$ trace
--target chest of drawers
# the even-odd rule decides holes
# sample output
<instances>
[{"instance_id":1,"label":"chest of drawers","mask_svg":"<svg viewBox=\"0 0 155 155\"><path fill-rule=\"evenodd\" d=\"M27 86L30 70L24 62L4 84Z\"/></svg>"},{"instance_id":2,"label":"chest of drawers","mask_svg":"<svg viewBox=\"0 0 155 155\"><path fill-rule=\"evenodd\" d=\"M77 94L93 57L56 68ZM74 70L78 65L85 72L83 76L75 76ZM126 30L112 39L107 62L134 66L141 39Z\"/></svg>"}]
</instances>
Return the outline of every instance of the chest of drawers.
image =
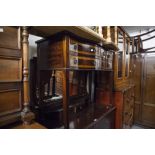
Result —
<instances>
[{"instance_id":1,"label":"chest of drawers","mask_svg":"<svg viewBox=\"0 0 155 155\"><path fill-rule=\"evenodd\" d=\"M116 128L130 128L132 126L133 122L134 105L134 86L129 86L124 89L117 90L114 94L114 98L117 111L116 109Z\"/></svg>"},{"instance_id":2,"label":"chest of drawers","mask_svg":"<svg viewBox=\"0 0 155 155\"><path fill-rule=\"evenodd\" d=\"M0 126L3 126L16 121L20 119L20 113L22 105L21 106L22 100L22 94L21 96L22 90L22 86L21 88L22 80L22 55L20 45L20 28L6 27L2 27L2 31L0 33Z\"/></svg>"},{"instance_id":3,"label":"chest of drawers","mask_svg":"<svg viewBox=\"0 0 155 155\"><path fill-rule=\"evenodd\" d=\"M45 70L43 69L60 68L81 69L112 69L112 65L113 53L109 51L104 50L102 47L92 43L84 43L86 42L71 36L69 35L71 34L65 34L61 33L46 39L38 41L37 43L38 47L38 58L42 58L41 59L37 59L40 65L40 69Z\"/></svg>"}]
</instances>

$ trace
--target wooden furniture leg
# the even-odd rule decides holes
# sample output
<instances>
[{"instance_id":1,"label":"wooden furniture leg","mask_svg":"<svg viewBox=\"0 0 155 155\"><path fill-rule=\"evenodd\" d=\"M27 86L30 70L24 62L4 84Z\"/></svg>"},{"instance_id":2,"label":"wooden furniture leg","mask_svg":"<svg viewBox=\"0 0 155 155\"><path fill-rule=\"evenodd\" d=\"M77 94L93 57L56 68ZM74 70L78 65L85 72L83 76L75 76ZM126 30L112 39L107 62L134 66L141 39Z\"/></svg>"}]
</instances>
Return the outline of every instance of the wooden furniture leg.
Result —
<instances>
[{"instance_id":1,"label":"wooden furniture leg","mask_svg":"<svg viewBox=\"0 0 155 155\"><path fill-rule=\"evenodd\" d=\"M67 130L69 127L69 107L68 109L69 105L69 71L65 70L64 70L62 74L63 76L63 116L64 122L64 126Z\"/></svg>"},{"instance_id":2,"label":"wooden furniture leg","mask_svg":"<svg viewBox=\"0 0 155 155\"><path fill-rule=\"evenodd\" d=\"M23 105L23 109L21 113L22 120L25 125L30 124L31 124L31 123L34 118L34 114L30 111L29 92L29 81L28 77L29 73L28 66L29 53L28 38L29 34L28 33L28 27L24 26L23 28L22 26L22 41L23 57L23 100L24 104Z\"/></svg>"}]
</instances>

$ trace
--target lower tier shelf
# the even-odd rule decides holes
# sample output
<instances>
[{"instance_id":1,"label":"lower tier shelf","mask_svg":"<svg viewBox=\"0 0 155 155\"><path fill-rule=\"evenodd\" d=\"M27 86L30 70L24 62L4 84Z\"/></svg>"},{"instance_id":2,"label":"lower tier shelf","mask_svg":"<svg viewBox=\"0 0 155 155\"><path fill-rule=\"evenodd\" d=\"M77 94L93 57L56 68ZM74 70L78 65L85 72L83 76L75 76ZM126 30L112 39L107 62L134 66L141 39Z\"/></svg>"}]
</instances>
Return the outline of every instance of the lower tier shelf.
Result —
<instances>
[{"instance_id":1,"label":"lower tier shelf","mask_svg":"<svg viewBox=\"0 0 155 155\"><path fill-rule=\"evenodd\" d=\"M70 108L69 113L69 128L72 129L113 129L115 126L115 110L116 108L111 106L107 106L92 104L91 104L86 107L85 107L80 110L76 110L76 108ZM48 128L64 128L63 123L63 111L58 111L57 112L53 112L46 114L47 115L43 117L45 118L39 122Z\"/></svg>"}]
</instances>

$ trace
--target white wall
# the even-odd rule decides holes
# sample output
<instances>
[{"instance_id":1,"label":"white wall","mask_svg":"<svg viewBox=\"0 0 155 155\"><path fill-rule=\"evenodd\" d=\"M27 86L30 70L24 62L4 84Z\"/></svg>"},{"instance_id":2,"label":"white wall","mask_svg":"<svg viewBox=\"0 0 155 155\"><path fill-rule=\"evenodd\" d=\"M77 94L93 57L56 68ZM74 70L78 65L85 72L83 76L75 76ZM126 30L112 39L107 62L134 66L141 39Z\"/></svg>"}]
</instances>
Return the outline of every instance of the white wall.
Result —
<instances>
[{"instance_id":1,"label":"white wall","mask_svg":"<svg viewBox=\"0 0 155 155\"><path fill-rule=\"evenodd\" d=\"M152 47L155 47L155 38L152 39L147 41L144 41L143 43L143 47L144 49ZM133 36L141 34L148 32L148 30L142 30L144 31L139 31L130 33L130 36ZM152 37L150 36L155 36L155 32L153 32L149 34L141 37L143 39L141 40L148 38ZM152 29L149 29L150 32ZM153 50L155 50L154 48Z\"/></svg>"},{"instance_id":2,"label":"white wall","mask_svg":"<svg viewBox=\"0 0 155 155\"><path fill-rule=\"evenodd\" d=\"M32 35L29 35L29 59L30 59L35 56L37 56L37 44L35 43L38 39L39 40L43 38Z\"/></svg>"}]
</instances>

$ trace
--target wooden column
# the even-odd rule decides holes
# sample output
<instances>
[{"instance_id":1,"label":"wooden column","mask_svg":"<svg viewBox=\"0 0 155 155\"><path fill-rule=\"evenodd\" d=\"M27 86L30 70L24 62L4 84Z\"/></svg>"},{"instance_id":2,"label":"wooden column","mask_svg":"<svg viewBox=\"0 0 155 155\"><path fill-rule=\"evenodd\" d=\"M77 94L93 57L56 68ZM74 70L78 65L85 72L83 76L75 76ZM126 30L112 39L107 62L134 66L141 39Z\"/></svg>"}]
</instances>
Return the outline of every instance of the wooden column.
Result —
<instances>
[{"instance_id":1,"label":"wooden column","mask_svg":"<svg viewBox=\"0 0 155 155\"><path fill-rule=\"evenodd\" d=\"M107 26L107 41L110 42L111 42L111 37L110 26Z\"/></svg>"},{"instance_id":2,"label":"wooden column","mask_svg":"<svg viewBox=\"0 0 155 155\"><path fill-rule=\"evenodd\" d=\"M29 76L28 78L29 74L28 65L29 55L29 51L28 36L29 36L28 31L28 27L24 26L23 28L22 26L22 42L23 58L23 110L21 114L22 119L24 124L26 125L31 123L34 118L34 114L30 111L29 98Z\"/></svg>"},{"instance_id":3,"label":"wooden column","mask_svg":"<svg viewBox=\"0 0 155 155\"><path fill-rule=\"evenodd\" d=\"M114 27L115 37L115 43L117 46L118 42L118 37L117 26Z\"/></svg>"},{"instance_id":4,"label":"wooden column","mask_svg":"<svg viewBox=\"0 0 155 155\"><path fill-rule=\"evenodd\" d=\"M98 26L98 32L101 37L103 37L102 28L102 26Z\"/></svg>"},{"instance_id":5,"label":"wooden column","mask_svg":"<svg viewBox=\"0 0 155 155\"><path fill-rule=\"evenodd\" d=\"M70 99L69 94L69 70L67 69L69 66L69 38L66 36L63 41L63 47L64 51L63 49L64 61L64 65L65 69L63 71L63 116L64 122L64 126L67 130L69 127L69 99L70 101L69 97Z\"/></svg>"}]
</instances>

